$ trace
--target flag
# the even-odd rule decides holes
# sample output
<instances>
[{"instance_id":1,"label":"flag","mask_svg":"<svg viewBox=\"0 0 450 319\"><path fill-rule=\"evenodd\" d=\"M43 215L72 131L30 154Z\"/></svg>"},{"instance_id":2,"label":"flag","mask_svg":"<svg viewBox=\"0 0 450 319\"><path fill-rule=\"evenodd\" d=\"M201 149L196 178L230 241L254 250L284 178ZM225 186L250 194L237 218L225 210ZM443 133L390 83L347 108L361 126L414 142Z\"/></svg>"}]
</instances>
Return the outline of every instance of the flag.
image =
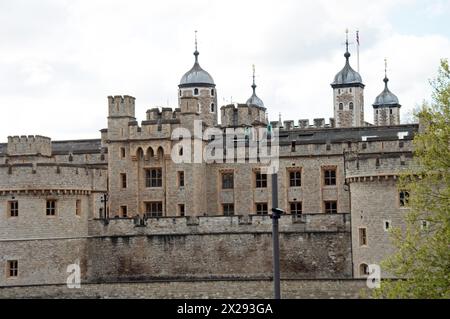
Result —
<instances>
[{"instance_id":1,"label":"flag","mask_svg":"<svg viewBox=\"0 0 450 319\"><path fill-rule=\"evenodd\" d=\"M359 31L356 31L356 38L358 46L360 45L359 36Z\"/></svg>"}]
</instances>

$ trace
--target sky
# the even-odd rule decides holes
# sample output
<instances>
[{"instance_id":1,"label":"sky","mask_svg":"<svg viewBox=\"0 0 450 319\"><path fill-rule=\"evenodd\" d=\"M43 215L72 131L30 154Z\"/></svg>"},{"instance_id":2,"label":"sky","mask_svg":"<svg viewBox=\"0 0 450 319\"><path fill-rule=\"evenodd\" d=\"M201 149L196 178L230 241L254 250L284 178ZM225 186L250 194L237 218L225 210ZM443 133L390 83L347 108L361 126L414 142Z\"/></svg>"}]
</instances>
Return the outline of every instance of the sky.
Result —
<instances>
[{"instance_id":1,"label":"sky","mask_svg":"<svg viewBox=\"0 0 450 319\"><path fill-rule=\"evenodd\" d=\"M271 120L278 120L280 112L283 120L327 118L333 117L333 97L330 85L334 77L344 66L345 28L349 28L351 64L356 69L356 30L360 31L360 72L365 86L365 121L373 122L372 102L383 89L384 57L388 60L389 88L400 98L402 120L407 121L413 109L424 100L430 100L431 90L429 80L436 76L440 58L450 58L450 0L318 0L310 1L288 0L228 1L194 0L140 1L134 0L0 0L0 142L5 142L8 135L44 135L56 140L99 138L99 130L107 127L107 95L131 95L136 97L136 117L139 122L145 119L146 110L153 107L177 107L177 90L180 79L194 64L194 30L198 31L199 60L202 67L212 75L217 86L219 106L234 102L244 103L251 96L252 64L256 65L257 94L265 103Z\"/></svg>"}]
</instances>

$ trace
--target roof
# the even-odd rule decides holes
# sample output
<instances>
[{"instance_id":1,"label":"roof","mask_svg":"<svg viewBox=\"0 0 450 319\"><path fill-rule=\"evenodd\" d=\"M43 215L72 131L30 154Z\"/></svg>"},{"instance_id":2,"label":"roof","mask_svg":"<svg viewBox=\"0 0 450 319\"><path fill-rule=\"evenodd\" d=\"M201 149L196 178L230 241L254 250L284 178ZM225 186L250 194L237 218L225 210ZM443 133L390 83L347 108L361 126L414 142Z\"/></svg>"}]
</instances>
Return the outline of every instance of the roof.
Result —
<instances>
[{"instance_id":1,"label":"roof","mask_svg":"<svg viewBox=\"0 0 450 319\"><path fill-rule=\"evenodd\" d=\"M398 107L400 106L399 101L396 95L391 92L388 87L388 82L389 80L386 76L384 80L385 84L385 87L383 91L376 98L374 103L373 104L374 108L386 106L387 107Z\"/></svg>"},{"instance_id":2,"label":"roof","mask_svg":"<svg viewBox=\"0 0 450 319\"><path fill-rule=\"evenodd\" d=\"M206 71L202 69L198 61L198 55L199 55L198 51L194 51L195 58L195 62L192 68L187 72L183 76L180 81L179 87L206 86L210 87L214 87L215 85L214 81L211 75Z\"/></svg>"},{"instance_id":3,"label":"roof","mask_svg":"<svg viewBox=\"0 0 450 319\"><path fill-rule=\"evenodd\" d=\"M345 55L346 61L344 68L338 73L336 75L332 84L331 83L332 86L349 85L363 85L362 83L362 79L359 73L354 70L353 69L350 65L349 61L350 53L348 52L347 51Z\"/></svg>"}]
</instances>

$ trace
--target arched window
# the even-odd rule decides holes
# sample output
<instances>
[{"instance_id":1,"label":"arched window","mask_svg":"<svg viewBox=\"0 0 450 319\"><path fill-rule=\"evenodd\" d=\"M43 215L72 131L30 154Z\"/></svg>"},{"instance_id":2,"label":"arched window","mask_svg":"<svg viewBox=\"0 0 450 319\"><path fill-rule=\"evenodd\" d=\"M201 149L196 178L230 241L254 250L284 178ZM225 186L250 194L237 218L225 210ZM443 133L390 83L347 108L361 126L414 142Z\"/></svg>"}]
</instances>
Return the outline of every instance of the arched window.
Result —
<instances>
[{"instance_id":1,"label":"arched window","mask_svg":"<svg viewBox=\"0 0 450 319\"><path fill-rule=\"evenodd\" d=\"M349 104L349 109L352 110L353 110L354 106L354 104L355 103L351 102Z\"/></svg>"},{"instance_id":2,"label":"arched window","mask_svg":"<svg viewBox=\"0 0 450 319\"><path fill-rule=\"evenodd\" d=\"M194 89L194 94L195 96L199 95L199 89L197 88Z\"/></svg>"},{"instance_id":3,"label":"arched window","mask_svg":"<svg viewBox=\"0 0 450 319\"><path fill-rule=\"evenodd\" d=\"M183 147L180 147L179 150L179 156L183 156Z\"/></svg>"},{"instance_id":4,"label":"arched window","mask_svg":"<svg viewBox=\"0 0 450 319\"><path fill-rule=\"evenodd\" d=\"M211 96L214 96L215 94L215 90L213 89L211 89Z\"/></svg>"},{"instance_id":5,"label":"arched window","mask_svg":"<svg viewBox=\"0 0 450 319\"><path fill-rule=\"evenodd\" d=\"M182 91L180 89L179 91L179 95L181 98L182 95Z\"/></svg>"},{"instance_id":6,"label":"arched window","mask_svg":"<svg viewBox=\"0 0 450 319\"><path fill-rule=\"evenodd\" d=\"M211 113L214 113L215 111L215 104L213 103L211 103L210 109Z\"/></svg>"},{"instance_id":7,"label":"arched window","mask_svg":"<svg viewBox=\"0 0 450 319\"><path fill-rule=\"evenodd\" d=\"M338 89L338 94L341 94L341 89Z\"/></svg>"},{"instance_id":8,"label":"arched window","mask_svg":"<svg viewBox=\"0 0 450 319\"><path fill-rule=\"evenodd\" d=\"M360 276L368 276L369 274L369 268L367 264L363 263L362 263L359 268L360 268Z\"/></svg>"},{"instance_id":9,"label":"arched window","mask_svg":"<svg viewBox=\"0 0 450 319\"><path fill-rule=\"evenodd\" d=\"M339 110L343 110L343 103L339 103Z\"/></svg>"},{"instance_id":10,"label":"arched window","mask_svg":"<svg viewBox=\"0 0 450 319\"><path fill-rule=\"evenodd\" d=\"M144 153L142 148L138 148L136 154L137 159L139 160L143 160L144 158Z\"/></svg>"},{"instance_id":11,"label":"arched window","mask_svg":"<svg viewBox=\"0 0 450 319\"><path fill-rule=\"evenodd\" d=\"M352 88L349 89L350 93L352 93Z\"/></svg>"}]
</instances>

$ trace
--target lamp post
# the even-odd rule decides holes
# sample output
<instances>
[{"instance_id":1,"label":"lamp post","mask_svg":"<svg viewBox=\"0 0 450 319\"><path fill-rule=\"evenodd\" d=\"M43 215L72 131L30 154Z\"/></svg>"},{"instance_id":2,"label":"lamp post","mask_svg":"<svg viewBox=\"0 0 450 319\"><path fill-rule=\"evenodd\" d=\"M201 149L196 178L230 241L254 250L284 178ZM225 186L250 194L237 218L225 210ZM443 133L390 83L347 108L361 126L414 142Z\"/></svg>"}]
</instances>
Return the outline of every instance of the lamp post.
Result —
<instances>
[{"instance_id":1,"label":"lamp post","mask_svg":"<svg viewBox=\"0 0 450 319\"><path fill-rule=\"evenodd\" d=\"M281 299L280 284L280 269L279 236L279 218L285 212L278 207L278 174L273 172L272 177L272 212L271 216L272 222L272 228L273 250L273 270L274 292L274 299Z\"/></svg>"},{"instance_id":2,"label":"lamp post","mask_svg":"<svg viewBox=\"0 0 450 319\"><path fill-rule=\"evenodd\" d=\"M101 197L101 203L103 203L104 207L104 221L105 225L108 224L108 216L109 218L107 211L107 203L109 199L109 197L107 193L104 193Z\"/></svg>"}]
</instances>

